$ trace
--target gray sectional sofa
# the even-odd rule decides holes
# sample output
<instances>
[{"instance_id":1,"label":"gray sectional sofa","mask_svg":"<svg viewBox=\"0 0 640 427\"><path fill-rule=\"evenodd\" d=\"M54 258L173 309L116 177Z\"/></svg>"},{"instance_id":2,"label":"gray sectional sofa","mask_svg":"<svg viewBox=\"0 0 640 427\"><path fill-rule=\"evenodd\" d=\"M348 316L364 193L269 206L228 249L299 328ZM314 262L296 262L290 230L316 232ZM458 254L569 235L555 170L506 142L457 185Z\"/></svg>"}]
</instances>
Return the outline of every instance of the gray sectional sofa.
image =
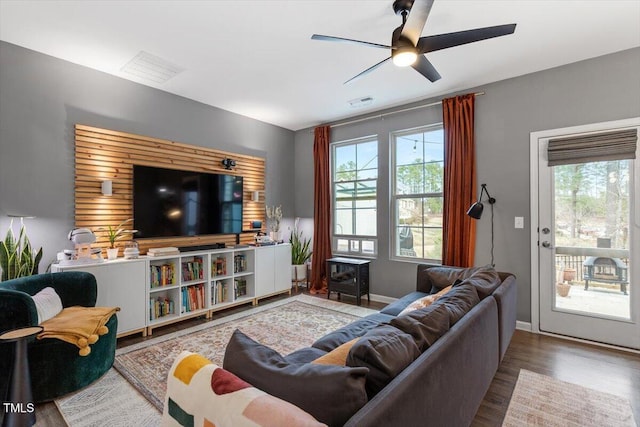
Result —
<instances>
[{"instance_id":1,"label":"gray sectional sofa","mask_svg":"<svg viewBox=\"0 0 640 427\"><path fill-rule=\"evenodd\" d=\"M416 290L386 307L378 313L360 319L321 338L310 347L282 356L236 331L226 350L224 368L256 387L294 404L329 426L466 426L471 423L505 353L515 329L517 290L515 276L488 268L466 269L442 266L418 265ZM343 344L350 345L345 366L326 366L313 363L317 358L327 354ZM438 292L449 285L453 285L450 291L430 305L398 316L413 301Z\"/></svg>"}]
</instances>

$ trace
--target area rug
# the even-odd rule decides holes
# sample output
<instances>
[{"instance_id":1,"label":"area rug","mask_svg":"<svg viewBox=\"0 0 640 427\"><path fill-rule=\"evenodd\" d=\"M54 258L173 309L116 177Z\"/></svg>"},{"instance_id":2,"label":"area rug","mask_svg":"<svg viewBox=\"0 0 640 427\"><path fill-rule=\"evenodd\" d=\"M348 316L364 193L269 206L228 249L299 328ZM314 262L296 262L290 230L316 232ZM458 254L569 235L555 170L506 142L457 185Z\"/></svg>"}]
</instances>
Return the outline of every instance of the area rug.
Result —
<instances>
[{"instance_id":1,"label":"area rug","mask_svg":"<svg viewBox=\"0 0 640 427\"><path fill-rule=\"evenodd\" d=\"M116 354L115 369L161 412L166 388L166 377L175 358L184 350L197 352L219 365L223 364L224 351L233 331L238 328L247 335L285 355L298 349L308 346L325 334L354 321L360 316L345 311L354 311L345 305L312 297L301 296L285 300L280 304L275 303L261 310L253 310L223 319L216 323L210 322L179 332L147 341L122 349ZM367 314L374 311L366 309L360 314Z\"/></svg>"},{"instance_id":2,"label":"area rug","mask_svg":"<svg viewBox=\"0 0 640 427\"><path fill-rule=\"evenodd\" d=\"M562 381L523 369L520 372L502 427L542 426L549 427L617 427L636 426L629 401L625 398Z\"/></svg>"}]
</instances>

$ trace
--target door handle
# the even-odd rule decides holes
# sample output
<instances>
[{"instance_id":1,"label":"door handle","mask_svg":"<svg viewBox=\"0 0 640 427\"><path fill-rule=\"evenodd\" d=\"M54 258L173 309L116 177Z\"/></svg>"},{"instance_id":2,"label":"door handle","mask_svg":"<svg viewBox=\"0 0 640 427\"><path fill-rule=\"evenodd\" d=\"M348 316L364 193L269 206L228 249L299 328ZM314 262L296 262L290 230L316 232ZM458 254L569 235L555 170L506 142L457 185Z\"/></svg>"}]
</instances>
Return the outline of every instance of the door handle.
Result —
<instances>
[{"instance_id":1,"label":"door handle","mask_svg":"<svg viewBox=\"0 0 640 427\"><path fill-rule=\"evenodd\" d=\"M548 241L543 241L542 244L543 247L546 248L551 248L551 243Z\"/></svg>"}]
</instances>

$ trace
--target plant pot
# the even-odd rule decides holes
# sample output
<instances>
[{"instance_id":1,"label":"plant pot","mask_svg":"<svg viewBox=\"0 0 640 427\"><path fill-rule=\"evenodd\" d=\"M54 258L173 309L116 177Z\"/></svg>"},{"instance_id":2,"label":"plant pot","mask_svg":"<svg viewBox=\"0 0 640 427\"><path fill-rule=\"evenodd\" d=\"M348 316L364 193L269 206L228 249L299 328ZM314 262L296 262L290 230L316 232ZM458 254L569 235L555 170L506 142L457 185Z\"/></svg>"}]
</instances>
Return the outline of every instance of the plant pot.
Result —
<instances>
[{"instance_id":1,"label":"plant pot","mask_svg":"<svg viewBox=\"0 0 640 427\"><path fill-rule=\"evenodd\" d=\"M119 248L107 248L107 258L108 260L112 260L117 259L119 250Z\"/></svg>"},{"instance_id":2,"label":"plant pot","mask_svg":"<svg viewBox=\"0 0 640 427\"><path fill-rule=\"evenodd\" d=\"M567 283L556 283L556 290L559 296L563 297L567 297L569 294L571 287L571 285Z\"/></svg>"},{"instance_id":3,"label":"plant pot","mask_svg":"<svg viewBox=\"0 0 640 427\"><path fill-rule=\"evenodd\" d=\"M307 268L306 264L301 264L303 265L292 265L292 280L298 281L302 281L306 280L306 274Z\"/></svg>"},{"instance_id":4,"label":"plant pot","mask_svg":"<svg viewBox=\"0 0 640 427\"><path fill-rule=\"evenodd\" d=\"M576 276L576 269L570 268L565 268L563 271L563 281L568 282L575 280Z\"/></svg>"}]
</instances>

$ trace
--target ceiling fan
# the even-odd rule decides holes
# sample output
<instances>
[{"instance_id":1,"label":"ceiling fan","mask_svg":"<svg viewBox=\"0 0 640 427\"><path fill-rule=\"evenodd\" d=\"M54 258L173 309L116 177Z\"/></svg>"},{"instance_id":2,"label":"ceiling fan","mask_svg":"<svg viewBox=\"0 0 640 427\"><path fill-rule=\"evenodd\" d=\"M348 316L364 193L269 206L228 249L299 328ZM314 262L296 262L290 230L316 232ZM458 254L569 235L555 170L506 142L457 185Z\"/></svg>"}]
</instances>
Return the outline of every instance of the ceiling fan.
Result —
<instances>
[{"instance_id":1,"label":"ceiling fan","mask_svg":"<svg viewBox=\"0 0 640 427\"><path fill-rule=\"evenodd\" d=\"M396 66L404 67L409 65L433 83L442 77L424 54L435 51L478 41L511 34L515 31L516 24L511 24L480 28L464 31L421 37L423 29L433 4L435 0L395 0L392 5L395 13L402 16L402 24L393 31L391 45L386 45L351 39L317 34L313 34L311 38L317 40L355 43L360 45L391 50L391 56L368 68L345 82L345 84L353 81L371 72L387 61L391 59Z\"/></svg>"}]
</instances>

